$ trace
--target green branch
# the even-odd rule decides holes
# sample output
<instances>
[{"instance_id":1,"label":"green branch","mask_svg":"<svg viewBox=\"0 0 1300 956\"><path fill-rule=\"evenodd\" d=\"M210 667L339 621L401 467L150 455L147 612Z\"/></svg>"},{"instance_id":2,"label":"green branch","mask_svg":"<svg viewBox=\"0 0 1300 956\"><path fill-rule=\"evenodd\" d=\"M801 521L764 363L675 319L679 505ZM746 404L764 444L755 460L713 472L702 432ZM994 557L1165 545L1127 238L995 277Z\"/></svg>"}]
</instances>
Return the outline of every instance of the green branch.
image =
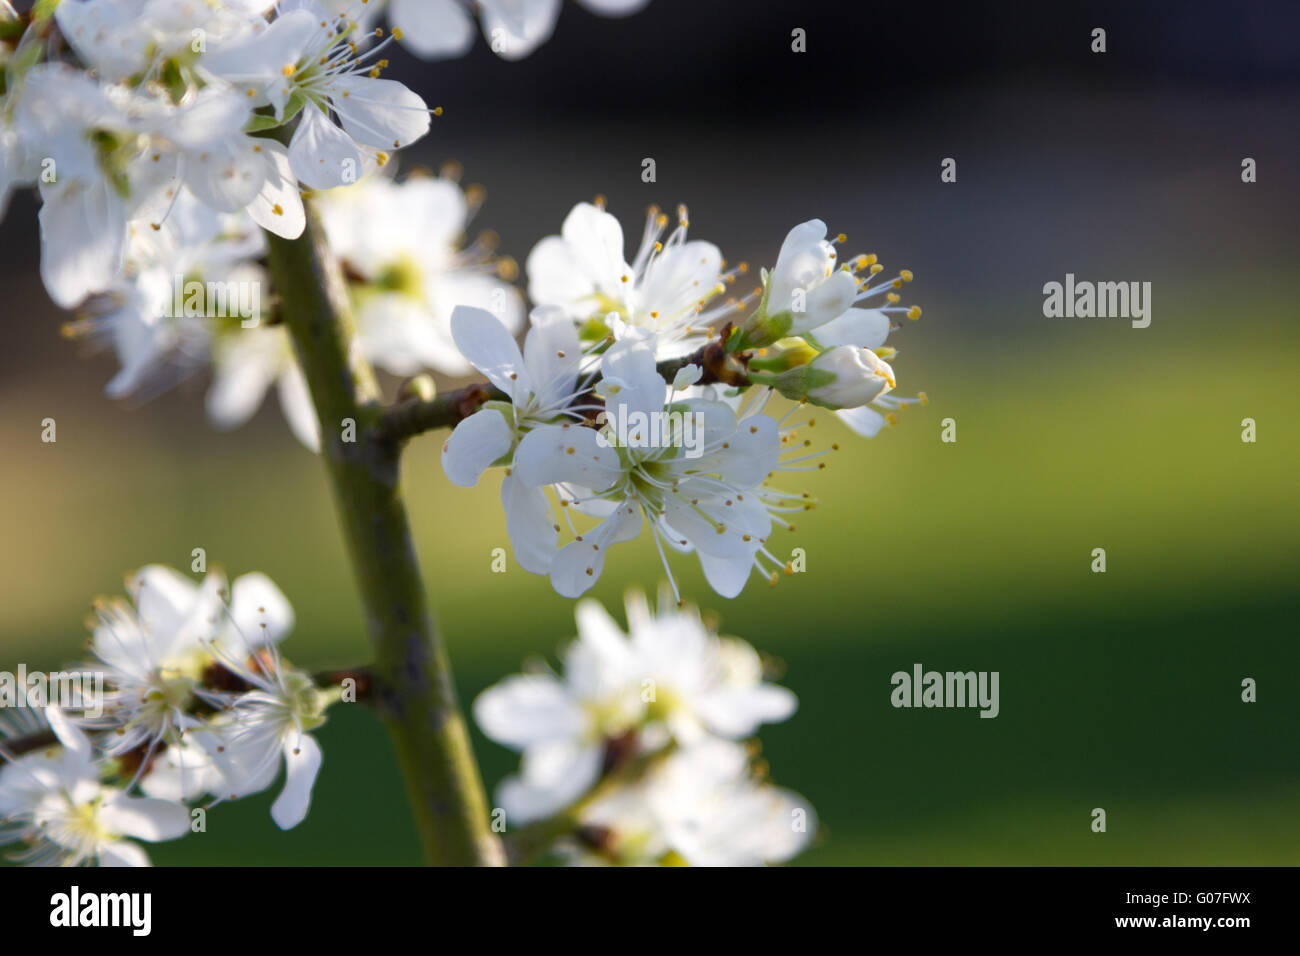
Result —
<instances>
[{"instance_id":1,"label":"green branch","mask_svg":"<svg viewBox=\"0 0 1300 956\"><path fill-rule=\"evenodd\" d=\"M306 200L307 226L300 238L289 241L267 233L269 267L281 302L281 313L306 378L317 413L321 437L321 459L329 474L375 654L371 700L388 728L403 773L426 859L438 865L487 865L503 862L499 842L490 830L484 793L465 722L456 699L447 657L430 620L399 482L399 443L375 428L381 416L380 395L372 369L356 349L344 278L327 247L315 208Z\"/></svg>"}]
</instances>

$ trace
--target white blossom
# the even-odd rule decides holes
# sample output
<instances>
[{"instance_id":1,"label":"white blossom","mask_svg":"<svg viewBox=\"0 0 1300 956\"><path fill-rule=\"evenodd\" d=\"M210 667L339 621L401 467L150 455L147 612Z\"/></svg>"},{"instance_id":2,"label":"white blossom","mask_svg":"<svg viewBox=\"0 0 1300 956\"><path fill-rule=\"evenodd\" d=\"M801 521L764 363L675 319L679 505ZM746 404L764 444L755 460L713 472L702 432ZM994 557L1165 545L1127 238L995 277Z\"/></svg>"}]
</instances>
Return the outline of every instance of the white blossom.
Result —
<instances>
[{"instance_id":1,"label":"white blossom","mask_svg":"<svg viewBox=\"0 0 1300 956\"><path fill-rule=\"evenodd\" d=\"M624 259L624 236L618 220L599 205L579 202L567 215L559 235L540 239L526 261L530 297L540 305L559 306L579 325L591 322L605 325L611 316L626 324L622 328L654 332L658 358L686 356L706 340L709 330L740 309L742 302L723 297L730 281L746 270L743 265L726 271L720 250L710 242L686 239L688 222L686 208L678 208L678 225L663 242L659 240L669 219L654 206L649 210L640 243L630 263Z\"/></svg>"},{"instance_id":2,"label":"white blossom","mask_svg":"<svg viewBox=\"0 0 1300 956\"><path fill-rule=\"evenodd\" d=\"M0 768L0 842L21 842L27 845L14 858L27 864L56 865L149 866L148 854L132 840L154 842L176 838L190 831L190 813L184 805L173 801L128 796L122 789L102 784L92 741L55 707L47 709L48 722L58 737L58 745L18 757Z\"/></svg>"},{"instance_id":3,"label":"white blossom","mask_svg":"<svg viewBox=\"0 0 1300 956\"><path fill-rule=\"evenodd\" d=\"M543 672L511 676L483 692L473 705L476 721L490 738L523 752L520 774L503 782L498 798L510 818L525 822L556 812L587 792L599 778L610 747L619 745L644 754L673 742L691 745L711 736L740 740L753 734L761 724L788 719L797 703L790 691L764 681L762 665L753 647L736 638L719 636L705 626L696 609L679 609L663 597L658 614L651 613L643 597L634 593L627 596L627 635L598 603L587 599L577 605L578 638L563 653L563 675Z\"/></svg>"},{"instance_id":4,"label":"white blossom","mask_svg":"<svg viewBox=\"0 0 1300 956\"><path fill-rule=\"evenodd\" d=\"M456 307L473 307L491 312L512 334L521 328L525 311L515 288L497 277L488 242L482 241L461 249L461 240L480 197L476 194L472 203L454 180L413 175L400 184L375 174L348 188L331 191L322 197L321 213L331 248L353 278L354 316L362 352L370 361L395 374L409 376L425 368L463 376L471 367L452 341L451 316Z\"/></svg>"}]
</instances>

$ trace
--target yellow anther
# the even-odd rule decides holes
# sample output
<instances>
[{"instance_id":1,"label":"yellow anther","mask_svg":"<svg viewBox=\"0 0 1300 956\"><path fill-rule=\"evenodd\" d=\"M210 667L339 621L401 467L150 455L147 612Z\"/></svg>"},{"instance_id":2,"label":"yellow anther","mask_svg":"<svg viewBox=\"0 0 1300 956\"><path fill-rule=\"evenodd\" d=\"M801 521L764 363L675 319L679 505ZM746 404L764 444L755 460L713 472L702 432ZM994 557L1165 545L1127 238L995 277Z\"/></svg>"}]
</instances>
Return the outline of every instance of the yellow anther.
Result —
<instances>
[{"instance_id":1,"label":"yellow anther","mask_svg":"<svg viewBox=\"0 0 1300 956\"><path fill-rule=\"evenodd\" d=\"M909 282L913 281L913 273L909 270L900 270L899 277L905 282Z\"/></svg>"},{"instance_id":2,"label":"yellow anther","mask_svg":"<svg viewBox=\"0 0 1300 956\"><path fill-rule=\"evenodd\" d=\"M912 320L915 320L920 318L922 314L922 309L918 306L912 306L907 313L907 317Z\"/></svg>"},{"instance_id":3,"label":"yellow anther","mask_svg":"<svg viewBox=\"0 0 1300 956\"><path fill-rule=\"evenodd\" d=\"M883 266L877 263L873 263L870 267L869 271L871 275L875 275L883 271Z\"/></svg>"}]
</instances>

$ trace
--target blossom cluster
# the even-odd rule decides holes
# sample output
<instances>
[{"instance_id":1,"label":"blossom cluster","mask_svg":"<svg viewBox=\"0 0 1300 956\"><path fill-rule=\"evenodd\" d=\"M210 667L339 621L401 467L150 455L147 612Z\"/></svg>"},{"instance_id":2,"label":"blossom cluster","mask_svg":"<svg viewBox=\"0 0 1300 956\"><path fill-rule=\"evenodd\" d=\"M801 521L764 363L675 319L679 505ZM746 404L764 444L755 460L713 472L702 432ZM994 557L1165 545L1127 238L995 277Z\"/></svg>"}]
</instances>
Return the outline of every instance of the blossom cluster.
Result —
<instances>
[{"instance_id":1,"label":"blossom cluster","mask_svg":"<svg viewBox=\"0 0 1300 956\"><path fill-rule=\"evenodd\" d=\"M816 459L837 446L813 451L798 430L816 424L806 405L827 407L859 434L874 436L899 408L925 399L894 397L893 350L884 345L897 315L919 318L920 309L897 304L910 271L876 282L883 268L872 255L859 255L840 265L823 223L814 219L792 228L760 286L740 298L727 292L748 267L728 268L714 244L687 238L687 210L679 209L677 227L663 239L668 217L652 207L637 251L626 261L621 225L599 204L580 203L568 214L560 235L544 238L526 261L532 309L522 351L507 328L482 309L459 305L450 318L451 337L464 357L504 395L460 421L443 446L443 469L454 484L473 486L490 466L504 466L500 496L516 561L529 572L548 575L558 594L577 598L599 580L610 548L649 527L673 591L678 590L666 552L694 552L712 589L728 598L739 594L753 573L774 582L787 564L768 544L773 528L793 528L789 516L813 506L809 495L775 487L773 476L825 467ZM687 444L682 428L663 424L692 422L695 440ZM777 395L798 403L777 415Z\"/></svg>"},{"instance_id":2,"label":"blossom cluster","mask_svg":"<svg viewBox=\"0 0 1300 956\"><path fill-rule=\"evenodd\" d=\"M342 686L322 686L282 657L277 646L293 626L293 611L283 594L265 575L250 572L228 586L221 572L209 572L199 584L169 567L151 565L128 577L129 600L96 601L90 647L94 659L83 666L103 685L102 700L83 700L80 711L58 706L18 710L26 719L0 721L0 842L20 844L17 859L34 864L148 865L148 856L135 840L171 840L201 828L207 806L267 790L284 769L284 785L270 812L279 827L292 829L306 817L323 754L311 732L324 723L327 706L346 698ZM35 749L12 751L35 731L48 737Z\"/></svg>"},{"instance_id":3,"label":"blossom cluster","mask_svg":"<svg viewBox=\"0 0 1300 956\"><path fill-rule=\"evenodd\" d=\"M519 772L503 781L496 796L517 854L525 858L548 857L574 864L660 865L757 865L790 860L807 846L816 831L816 816L803 797L768 783L753 746L743 744L762 724L783 721L795 712L797 701L790 691L765 680L763 660L747 642L711 631L693 608L680 608L664 594L656 614L639 593L627 596L628 634L595 601L583 600L576 608L578 637L563 653L563 674L543 669L510 677L481 693L474 705L475 718L488 737L523 753Z\"/></svg>"}]
</instances>

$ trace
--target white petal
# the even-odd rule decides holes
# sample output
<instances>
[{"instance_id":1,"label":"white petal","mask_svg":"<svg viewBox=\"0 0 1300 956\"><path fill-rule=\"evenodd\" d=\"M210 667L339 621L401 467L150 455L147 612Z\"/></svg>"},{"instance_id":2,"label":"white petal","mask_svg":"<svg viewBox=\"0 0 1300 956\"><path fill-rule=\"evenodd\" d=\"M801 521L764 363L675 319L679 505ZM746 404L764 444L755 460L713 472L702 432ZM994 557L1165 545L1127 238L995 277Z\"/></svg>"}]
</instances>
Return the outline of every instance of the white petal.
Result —
<instances>
[{"instance_id":1,"label":"white petal","mask_svg":"<svg viewBox=\"0 0 1300 956\"><path fill-rule=\"evenodd\" d=\"M588 791L599 778L603 749L599 742L586 743L574 740L562 740L530 747L525 753L521 765L521 775L504 780L498 791L498 799L505 810L508 822L523 823L553 814L572 803Z\"/></svg>"},{"instance_id":2,"label":"white petal","mask_svg":"<svg viewBox=\"0 0 1300 956\"><path fill-rule=\"evenodd\" d=\"M97 855L99 865L105 867L150 867L151 863L147 854L141 847L129 841L119 840L105 843L100 846ZM76 4L64 4L63 6L72 6Z\"/></svg>"},{"instance_id":3,"label":"white petal","mask_svg":"<svg viewBox=\"0 0 1300 956\"><path fill-rule=\"evenodd\" d=\"M791 332L796 334L823 326L840 316L851 307L858 290L858 281L855 275L847 270L840 269L833 272L831 276L812 287L807 293L804 312L794 312Z\"/></svg>"},{"instance_id":4,"label":"white petal","mask_svg":"<svg viewBox=\"0 0 1300 956\"><path fill-rule=\"evenodd\" d=\"M246 422L257 411L285 359L286 342L274 330L250 329L234 332L219 340L214 353L214 374L212 383L205 397L205 407L210 421L219 429L233 428Z\"/></svg>"},{"instance_id":5,"label":"white petal","mask_svg":"<svg viewBox=\"0 0 1300 956\"><path fill-rule=\"evenodd\" d=\"M134 595L140 625L147 634L156 635L168 634L178 629L193 611L198 595L198 585L191 579L173 568L161 565L149 565L135 573L130 584Z\"/></svg>"},{"instance_id":6,"label":"white petal","mask_svg":"<svg viewBox=\"0 0 1300 956\"><path fill-rule=\"evenodd\" d=\"M238 212L251 203L262 191L265 185L268 169L258 142L246 136L236 135L225 142L211 145L199 153L187 155L185 167L185 181L191 192L203 203L214 209L226 212Z\"/></svg>"},{"instance_id":7,"label":"white petal","mask_svg":"<svg viewBox=\"0 0 1300 956\"><path fill-rule=\"evenodd\" d=\"M305 227L305 214L297 181L293 173L287 151L283 145L269 140L262 140L263 155L267 168L261 190L248 207L249 214L259 226L283 238L294 239L300 235Z\"/></svg>"},{"instance_id":8,"label":"white petal","mask_svg":"<svg viewBox=\"0 0 1300 956\"><path fill-rule=\"evenodd\" d=\"M535 574L547 574L558 546L558 534L554 526L549 504L542 489L530 487L513 475L507 475L502 481L501 496L506 518L506 527L516 561L526 570Z\"/></svg>"},{"instance_id":9,"label":"white petal","mask_svg":"<svg viewBox=\"0 0 1300 956\"><path fill-rule=\"evenodd\" d=\"M517 344L501 322L491 312L469 306L457 306L452 313L451 330L455 343L466 359L488 378L495 386L513 398L520 374L524 371L524 361Z\"/></svg>"},{"instance_id":10,"label":"white petal","mask_svg":"<svg viewBox=\"0 0 1300 956\"><path fill-rule=\"evenodd\" d=\"M624 277L630 271L623 257L624 239L621 226L614 216L589 203L578 203L567 215L562 227L562 233L582 274L590 278L599 289L611 295L621 295Z\"/></svg>"},{"instance_id":11,"label":"white petal","mask_svg":"<svg viewBox=\"0 0 1300 956\"><path fill-rule=\"evenodd\" d=\"M699 557L706 579L710 585L720 596L730 599L739 595L753 570L753 554L733 557L716 557L700 552Z\"/></svg>"},{"instance_id":12,"label":"white petal","mask_svg":"<svg viewBox=\"0 0 1300 956\"><path fill-rule=\"evenodd\" d=\"M426 134L430 126L430 115L423 99L399 81L350 74L338 77L333 85L339 92L332 91L331 102L345 130L359 143L383 150L405 148Z\"/></svg>"},{"instance_id":13,"label":"white petal","mask_svg":"<svg viewBox=\"0 0 1300 956\"><path fill-rule=\"evenodd\" d=\"M230 650L246 655L253 649L269 643L278 643L294 626L294 613L288 600L271 579L261 572L250 572L234 580L231 590L230 623L236 632L227 636Z\"/></svg>"},{"instance_id":14,"label":"white petal","mask_svg":"<svg viewBox=\"0 0 1300 956\"><path fill-rule=\"evenodd\" d=\"M403 293L378 293L367 298L357 313L357 327L363 354L375 364L396 375L412 376L424 368L425 357L437 351L438 346L435 319L421 302Z\"/></svg>"},{"instance_id":15,"label":"white petal","mask_svg":"<svg viewBox=\"0 0 1300 956\"><path fill-rule=\"evenodd\" d=\"M655 353L651 343L627 339L614 343L601 358L602 381L598 390L604 395L610 419L629 422L632 416L651 416L663 413L667 389L666 383L657 370Z\"/></svg>"},{"instance_id":16,"label":"white petal","mask_svg":"<svg viewBox=\"0 0 1300 956\"><path fill-rule=\"evenodd\" d=\"M826 234L826 224L818 218L800 224L791 229L784 240L772 271L769 287L769 310L774 311L788 307L792 291L798 284L807 281L808 266L814 260L821 261L824 257L819 253Z\"/></svg>"},{"instance_id":17,"label":"white petal","mask_svg":"<svg viewBox=\"0 0 1300 956\"><path fill-rule=\"evenodd\" d=\"M320 448L319 424L308 386L299 366L294 362L281 373L278 383L278 396L282 411L295 437L308 449L318 452Z\"/></svg>"},{"instance_id":18,"label":"white petal","mask_svg":"<svg viewBox=\"0 0 1300 956\"><path fill-rule=\"evenodd\" d=\"M308 813L312 791L323 757L318 743L309 734L293 735L286 741L284 750L286 769L286 778L284 788L272 807L271 814L275 823L283 830L291 829L301 823Z\"/></svg>"},{"instance_id":19,"label":"white petal","mask_svg":"<svg viewBox=\"0 0 1300 956\"><path fill-rule=\"evenodd\" d=\"M596 432L592 429L575 425L547 425L535 428L523 437L516 451L514 474L525 484L536 487L557 483L574 483L600 492L609 489L623 474L617 453L612 447L602 446Z\"/></svg>"},{"instance_id":20,"label":"white petal","mask_svg":"<svg viewBox=\"0 0 1300 956\"><path fill-rule=\"evenodd\" d=\"M218 145L229 138L239 137L249 115L247 97L233 90L214 86L200 90L194 101L180 108L168 111L158 127L168 140L185 150L196 150Z\"/></svg>"},{"instance_id":21,"label":"white petal","mask_svg":"<svg viewBox=\"0 0 1300 956\"><path fill-rule=\"evenodd\" d=\"M91 742L84 732L69 720L60 707L56 706L49 706L46 711L46 715L51 728L56 735L60 743L71 753L89 759L92 753Z\"/></svg>"},{"instance_id":22,"label":"white petal","mask_svg":"<svg viewBox=\"0 0 1300 956\"><path fill-rule=\"evenodd\" d=\"M553 588L563 597L577 598L587 591L600 577L607 554L614 544L633 539L639 534L642 523L641 509L626 503L612 515L584 534L582 540L575 540L559 550L551 562L550 577Z\"/></svg>"},{"instance_id":23,"label":"white petal","mask_svg":"<svg viewBox=\"0 0 1300 956\"><path fill-rule=\"evenodd\" d=\"M442 463L444 471L451 482L462 487L475 486L485 470L509 452L513 443L512 429L502 413L494 408L484 408L467 417L458 424L442 447Z\"/></svg>"},{"instance_id":24,"label":"white petal","mask_svg":"<svg viewBox=\"0 0 1300 956\"><path fill-rule=\"evenodd\" d=\"M190 831L190 811L182 804L165 800L119 796L105 803L100 810L100 820L109 832L152 842L177 838Z\"/></svg>"},{"instance_id":25,"label":"white petal","mask_svg":"<svg viewBox=\"0 0 1300 956\"><path fill-rule=\"evenodd\" d=\"M892 326L887 315L877 310L857 308L850 308L838 317L810 332L822 346L852 345L868 349L876 349L884 344Z\"/></svg>"},{"instance_id":26,"label":"white petal","mask_svg":"<svg viewBox=\"0 0 1300 956\"><path fill-rule=\"evenodd\" d=\"M854 408L835 411L836 416L858 435L869 438L875 437L888 421L882 414L865 405Z\"/></svg>"},{"instance_id":27,"label":"white petal","mask_svg":"<svg viewBox=\"0 0 1300 956\"><path fill-rule=\"evenodd\" d=\"M360 149L349 135L330 121L320 109L313 105L308 105L301 111L299 123L290 143L288 154L291 167L297 178L313 189L325 190L342 185L360 176L362 161Z\"/></svg>"},{"instance_id":28,"label":"white petal","mask_svg":"<svg viewBox=\"0 0 1300 956\"><path fill-rule=\"evenodd\" d=\"M527 56L550 37L559 13L560 0L479 0L483 32L494 52L504 59L517 60Z\"/></svg>"},{"instance_id":29,"label":"white petal","mask_svg":"<svg viewBox=\"0 0 1300 956\"><path fill-rule=\"evenodd\" d=\"M621 17L630 15L648 6L649 0L579 0L582 6L599 15L609 17Z\"/></svg>"},{"instance_id":30,"label":"white petal","mask_svg":"<svg viewBox=\"0 0 1300 956\"><path fill-rule=\"evenodd\" d=\"M473 44L475 26L465 7L455 0L392 0L389 11L390 23L403 32L402 44L423 59L439 59L459 56L467 52Z\"/></svg>"},{"instance_id":31,"label":"white petal","mask_svg":"<svg viewBox=\"0 0 1300 956\"><path fill-rule=\"evenodd\" d=\"M526 261L526 270L529 280L528 293L531 299L539 305L558 305L567 308L578 318L586 318L595 307L587 300L595 290L595 281L584 269L574 246L560 235L544 237L531 250Z\"/></svg>"},{"instance_id":32,"label":"white petal","mask_svg":"<svg viewBox=\"0 0 1300 956\"><path fill-rule=\"evenodd\" d=\"M567 694L563 685L551 674L511 676L485 690L475 701L473 707L476 722L486 735L499 743L517 750L545 741L577 737L584 732L586 721L582 710Z\"/></svg>"},{"instance_id":33,"label":"white petal","mask_svg":"<svg viewBox=\"0 0 1300 956\"><path fill-rule=\"evenodd\" d=\"M572 319L560 309L541 307L533 310L523 352L530 388L542 391L537 396L542 406L549 406L571 395L575 388L581 353L577 331Z\"/></svg>"},{"instance_id":34,"label":"white petal","mask_svg":"<svg viewBox=\"0 0 1300 956\"><path fill-rule=\"evenodd\" d=\"M697 701L696 706L701 717L713 733L732 739L741 739L751 736L761 724L784 721L797 710L797 697L786 688L766 683L748 687L728 687L720 689Z\"/></svg>"},{"instance_id":35,"label":"white petal","mask_svg":"<svg viewBox=\"0 0 1300 956\"><path fill-rule=\"evenodd\" d=\"M121 273L127 234L127 215L124 203L105 181L97 181L89 184L69 183L60 188L40 191L44 200L38 216L42 242L40 273L51 299L62 308L71 309L92 293L108 289Z\"/></svg>"}]
</instances>

